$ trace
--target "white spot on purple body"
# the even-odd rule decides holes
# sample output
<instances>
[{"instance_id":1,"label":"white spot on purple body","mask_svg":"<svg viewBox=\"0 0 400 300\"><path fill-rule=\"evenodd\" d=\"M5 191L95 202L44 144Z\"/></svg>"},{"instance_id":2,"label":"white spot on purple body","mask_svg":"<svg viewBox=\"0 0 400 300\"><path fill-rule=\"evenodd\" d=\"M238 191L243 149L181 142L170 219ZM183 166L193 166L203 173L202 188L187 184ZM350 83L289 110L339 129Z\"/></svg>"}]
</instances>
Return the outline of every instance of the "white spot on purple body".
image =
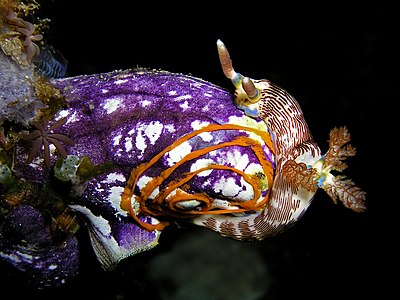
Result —
<instances>
[{"instance_id":1,"label":"white spot on purple body","mask_svg":"<svg viewBox=\"0 0 400 300\"><path fill-rule=\"evenodd\" d=\"M188 109L189 107L188 101L185 101L185 102L179 105L183 110L184 111Z\"/></svg>"},{"instance_id":2,"label":"white spot on purple body","mask_svg":"<svg viewBox=\"0 0 400 300\"><path fill-rule=\"evenodd\" d=\"M231 177L225 178L226 177L221 177L214 185L213 187L215 192L220 193L224 196L229 197L234 197L243 189L235 183L235 179Z\"/></svg>"},{"instance_id":3,"label":"white spot on purple body","mask_svg":"<svg viewBox=\"0 0 400 300\"><path fill-rule=\"evenodd\" d=\"M147 126L144 131L145 134L150 141L151 144L154 145L161 135L163 127L164 127L163 124L158 121L151 121Z\"/></svg>"},{"instance_id":4,"label":"white spot on purple body","mask_svg":"<svg viewBox=\"0 0 400 300\"><path fill-rule=\"evenodd\" d=\"M118 146L120 143L120 141L122 137L122 135L118 135L114 137L113 140L113 146Z\"/></svg>"},{"instance_id":5,"label":"white spot on purple body","mask_svg":"<svg viewBox=\"0 0 400 300\"><path fill-rule=\"evenodd\" d=\"M164 128L170 133L176 132L176 130L174 126L174 124L166 124L168 125L164 125Z\"/></svg>"},{"instance_id":6,"label":"white spot on purple body","mask_svg":"<svg viewBox=\"0 0 400 300\"><path fill-rule=\"evenodd\" d=\"M121 98L115 97L116 98L112 98L105 100L104 105L103 103L103 108L106 110L107 114L110 114L116 111L118 108L123 107L123 103Z\"/></svg>"},{"instance_id":7,"label":"white spot on purple body","mask_svg":"<svg viewBox=\"0 0 400 300\"><path fill-rule=\"evenodd\" d=\"M120 80L116 80L114 83L117 85L118 85L128 82L128 79L118 79Z\"/></svg>"},{"instance_id":8,"label":"white spot on purple body","mask_svg":"<svg viewBox=\"0 0 400 300\"><path fill-rule=\"evenodd\" d=\"M139 102L142 107L146 107L152 104L152 102L148 100L143 100Z\"/></svg>"},{"instance_id":9,"label":"white spot on purple body","mask_svg":"<svg viewBox=\"0 0 400 300\"><path fill-rule=\"evenodd\" d=\"M126 137L125 140L125 146L126 152L128 152L133 148L132 139L131 137Z\"/></svg>"},{"instance_id":10,"label":"white spot on purple body","mask_svg":"<svg viewBox=\"0 0 400 300\"><path fill-rule=\"evenodd\" d=\"M181 160L187 155L191 152L192 148L189 142L187 141L186 141L174 148L170 151L166 153L166 159L169 166L173 166L173 165Z\"/></svg>"},{"instance_id":11,"label":"white spot on purple body","mask_svg":"<svg viewBox=\"0 0 400 300\"><path fill-rule=\"evenodd\" d=\"M178 93L174 90L170 91L168 93L169 96L174 96Z\"/></svg>"},{"instance_id":12,"label":"white spot on purple body","mask_svg":"<svg viewBox=\"0 0 400 300\"><path fill-rule=\"evenodd\" d=\"M198 130L207 126L210 124L209 122L196 120L191 123L192 130ZM200 137L206 142L210 142L213 138L212 134L208 132L204 132L197 135Z\"/></svg>"},{"instance_id":13,"label":"white spot on purple body","mask_svg":"<svg viewBox=\"0 0 400 300\"><path fill-rule=\"evenodd\" d=\"M215 162L211 159L207 159L201 158L203 159L198 159L191 165L190 170L192 172L196 171L205 167L207 167L210 165L215 164ZM212 169L204 171L203 171L197 174L197 176L202 177L209 176L212 171Z\"/></svg>"},{"instance_id":14,"label":"white spot on purple body","mask_svg":"<svg viewBox=\"0 0 400 300\"><path fill-rule=\"evenodd\" d=\"M176 101L180 101L192 99L192 96L190 95L183 95L181 96L175 97L174 101L175 100Z\"/></svg>"}]
</instances>

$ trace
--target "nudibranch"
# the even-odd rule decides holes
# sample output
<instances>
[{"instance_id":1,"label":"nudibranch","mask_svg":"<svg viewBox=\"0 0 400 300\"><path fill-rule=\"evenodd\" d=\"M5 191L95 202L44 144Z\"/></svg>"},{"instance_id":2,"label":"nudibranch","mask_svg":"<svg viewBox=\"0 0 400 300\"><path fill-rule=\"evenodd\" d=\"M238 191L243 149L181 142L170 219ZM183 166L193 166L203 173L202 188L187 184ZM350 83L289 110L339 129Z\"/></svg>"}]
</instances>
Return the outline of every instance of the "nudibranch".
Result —
<instances>
[{"instance_id":1,"label":"nudibranch","mask_svg":"<svg viewBox=\"0 0 400 300\"><path fill-rule=\"evenodd\" d=\"M365 192L355 185L353 181L342 175L334 176L331 171L343 171L347 166L343 161L346 157L355 155L355 148L348 144L350 140L350 135L345 127L332 129L330 133L329 150L325 155L321 155L321 151L313 139L298 102L286 91L268 80L254 80L235 72L227 49L222 41L218 39L217 44L220 61L225 76L231 80L235 87L235 105L249 116L262 119L266 124L274 142L276 169L268 203L261 211L241 217L223 216L204 216L193 221L197 224L202 225L218 232L224 227L230 228L228 236L241 240L261 239L278 233L289 227L301 217L310 205L318 188L324 189L336 204L337 200L343 201L344 206L358 212L365 211Z\"/></svg>"},{"instance_id":2,"label":"nudibranch","mask_svg":"<svg viewBox=\"0 0 400 300\"><path fill-rule=\"evenodd\" d=\"M162 230L167 223L147 224L136 217L141 214L157 217L165 215L190 218L193 223L210 229L219 233L223 236L239 240L260 240L281 232L295 223L305 212L310 205L318 188L324 189L336 204L338 199L347 207L358 212L365 211L365 193L350 180L342 176L334 176L331 171L343 171L347 166L343 161L346 157L355 155L355 148L348 144L350 135L345 127L333 129L330 133L329 150L324 156L313 139L298 102L286 91L268 80L254 80L235 72L227 48L219 39L217 44L220 61L225 76L231 80L236 88L234 98L236 107L255 120L261 120L265 123L264 131L242 125L233 124L209 125L186 135L172 143L148 162L142 164L132 171L122 196L121 207L129 212L144 229L151 230ZM181 175L178 179L167 181L168 177L180 166L192 160L227 146L251 147L261 167L259 171L248 174L242 170L212 162ZM135 191L143 173L169 153L195 137L219 130L246 131L259 136L256 141L249 136L237 138L230 141L218 143L195 151L188 152L175 163L141 185L139 192ZM229 195L214 195L203 192L191 193L187 183L201 174L223 170L238 174L247 184L248 194L252 195L246 199L222 197ZM266 148L273 157L266 155Z\"/></svg>"},{"instance_id":3,"label":"nudibranch","mask_svg":"<svg viewBox=\"0 0 400 300\"><path fill-rule=\"evenodd\" d=\"M62 92L67 105L50 120L49 124L61 124L55 133L70 138L74 143L63 143L67 158L62 156L54 145L50 145L50 164L53 169L48 169L42 154L29 161L32 145L23 140L17 144L15 169L27 180L41 183L56 179L70 186L69 208L84 217L97 258L105 269L113 269L121 259L155 247L167 221L183 218L190 220L202 213L212 214L216 212L239 214L264 207L273 179L275 166L273 141L264 122L252 119L235 107L232 94L219 86L195 77L163 71L137 69L64 78L51 80L52 85ZM85 173L81 167L88 161ZM121 208L121 196L124 200Z\"/></svg>"},{"instance_id":4,"label":"nudibranch","mask_svg":"<svg viewBox=\"0 0 400 300\"><path fill-rule=\"evenodd\" d=\"M49 144L46 155L35 156L38 147L21 139L16 145L13 172L23 181L44 184L68 182L68 208L85 218L93 248L99 261L105 269L113 269L120 260L155 247L163 228L171 221L184 220L213 230L224 236L239 240L261 239L280 232L297 221L310 204L312 198L318 188L324 188L335 201L341 200L344 205L357 211L365 210L364 200L365 195L353 182L340 176L335 177L329 172L345 170L343 159L356 153L348 144L350 137L345 128L337 128L331 132L328 152L323 156L312 138L297 102L282 89L265 80L251 80L234 72L228 53L223 45L219 43L221 63L228 78L232 79L237 89L236 94L197 77L163 71L139 69L53 79L49 81L65 98L65 106L48 119L51 125L41 138L51 136L63 145ZM34 130L27 140L36 140L40 132Z\"/></svg>"}]
</instances>

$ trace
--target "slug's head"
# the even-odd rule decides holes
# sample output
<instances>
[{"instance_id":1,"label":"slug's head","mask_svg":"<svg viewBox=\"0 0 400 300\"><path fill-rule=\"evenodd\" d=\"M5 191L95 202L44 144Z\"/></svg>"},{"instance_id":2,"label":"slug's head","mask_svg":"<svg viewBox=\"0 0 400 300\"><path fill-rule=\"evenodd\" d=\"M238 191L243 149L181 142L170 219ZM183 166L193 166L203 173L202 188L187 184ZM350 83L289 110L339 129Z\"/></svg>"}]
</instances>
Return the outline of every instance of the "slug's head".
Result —
<instances>
[{"instance_id":1,"label":"slug's head","mask_svg":"<svg viewBox=\"0 0 400 300\"><path fill-rule=\"evenodd\" d=\"M267 81L250 79L249 77L242 76L241 74L234 71L230 57L227 49L222 41L218 39L217 45L220 62L224 73L226 77L230 79L236 88L235 93L235 104L237 107L245 112L245 114L251 117L259 117L263 118L260 108L260 101L262 101L261 90L268 88L268 84Z\"/></svg>"}]
</instances>

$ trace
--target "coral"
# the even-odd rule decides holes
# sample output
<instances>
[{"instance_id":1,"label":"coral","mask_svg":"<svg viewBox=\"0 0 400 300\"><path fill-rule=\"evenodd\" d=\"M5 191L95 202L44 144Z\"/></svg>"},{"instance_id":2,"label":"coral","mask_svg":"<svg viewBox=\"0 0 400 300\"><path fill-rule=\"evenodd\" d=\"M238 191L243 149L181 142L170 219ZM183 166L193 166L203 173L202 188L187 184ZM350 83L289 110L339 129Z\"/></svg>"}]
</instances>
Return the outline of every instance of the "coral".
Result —
<instances>
[{"instance_id":1,"label":"coral","mask_svg":"<svg viewBox=\"0 0 400 300\"><path fill-rule=\"evenodd\" d=\"M47 114L54 114L66 104L60 92L50 84L48 78L39 75L44 73L50 76L61 76L65 74L66 68L62 62L58 62L49 52L49 50L45 50L44 55L38 56L41 52L36 42L42 40L44 36L35 33L35 25L18 17L16 11L28 13L37 6L31 2L31 6L20 3L18 7L10 7L10 3L4 4L0 3L0 14L1 18L0 31L0 78L0 125L7 121L18 123L27 126L36 119L43 108L47 109Z\"/></svg>"},{"instance_id":2,"label":"coral","mask_svg":"<svg viewBox=\"0 0 400 300\"><path fill-rule=\"evenodd\" d=\"M35 89L31 82L35 82L33 68L27 68L20 65L0 51L0 125L7 121L18 123L27 126L36 117L40 109L45 107L43 103L35 95Z\"/></svg>"},{"instance_id":3,"label":"coral","mask_svg":"<svg viewBox=\"0 0 400 300\"><path fill-rule=\"evenodd\" d=\"M9 24L15 26L14 30L19 33L19 38L21 39L23 48L24 48L23 55L23 59L29 63L31 63L33 57L40 54L40 48L35 42L41 41L43 38L42 34L35 33L35 25L18 17L15 12L10 9L7 14L5 18Z\"/></svg>"},{"instance_id":4,"label":"coral","mask_svg":"<svg viewBox=\"0 0 400 300\"><path fill-rule=\"evenodd\" d=\"M97 165L95 165L91 162L90 158L86 156L82 157L79 157L75 155L67 155L67 157L65 158L60 157L56 162L53 169L55 177L62 181L70 181L73 185L73 191L77 187L83 184L88 180L100 174L106 173L112 171L115 167L113 163L109 162Z\"/></svg>"},{"instance_id":5,"label":"coral","mask_svg":"<svg viewBox=\"0 0 400 300\"><path fill-rule=\"evenodd\" d=\"M55 234L63 233L68 235L72 235L78 231L80 227L75 214L71 212L70 208L66 208L61 214L55 217L52 217L52 221L50 227L51 231Z\"/></svg>"},{"instance_id":6,"label":"coral","mask_svg":"<svg viewBox=\"0 0 400 300\"><path fill-rule=\"evenodd\" d=\"M40 49L40 54L33 59L33 62L37 70L37 73L42 76L48 78L61 78L66 75L68 62L61 52L57 50L50 46L45 46Z\"/></svg>"},{"instance_id":7,"label":"coral","mask_svg":"<svg viewBox=\"0 0 400 300\"><path fill-rule=\"evenodd\" d=\"M76 177L76 174L79 167L83 159L78 157L78 156L73 155L69 155L59 160L58 159L54 167L54 174L59 180L64 181L69 181Z\"/></svg>"},{"instance_id":8,"label":"coral","mask_svg":"<svg viewBox=\"0 0 400 300\"><path fill-rule=\"evenodd\" d=\"M51 167L50 153L50 143L52 143L56 148L59 154L65 159L67 155L66 151L62 143L72 146L75 142L65 135L61 134L54 133L53 130L57 129L62 126L66 122L65 118L57 121L53 124L49 126L48 121L45 117L41 122L34 122L33 125L36 129L29 134L22 138L27 141L33 142L32 148L27 160L27 163L31 163L43 146L44 150L44 162L46 167L49 168Z\"/></svg>"},{"instance_id":9,"label":"coral","mask_svg":"<svg viewBox=\"0 0 400 300\"><path fill-rule=\"evenodd\" d=\"M37 33L38 29L38 26L31 23L21 17L22 16L32 19L34 11L39 8L39 4L33 0L27 2L27 4L17 1L2 1L0 4L0 46L4 53L9 56L15 61L21 65L30 66L32 61L33 57L39 55L40 49L37 43L38 42L43 40L43 34ZM40 25L46 22L43 20L39 20Z\"/></svg>"},{"instance_id":10,"label":"coral","mask_svg":"<svg viewBox=\"0 0 400 300\"><path fill-rule=\"evenodd\" d=\"M0 163L0 186L8 184L12 179L12 175L11 171L7 165Z\"/></svg>"},{"instance_id":11,"label":"coral","mask_svg":"<svg viewBox=\"0 0 400 300\"><path fill-rule=\"evenodd\" d=\"M72 235L68 235L60 242L53 239L51 233L50 227L47 223L45 217L40 211L29 205L21 204L11 209L5 218L0 220L0 260L4 261L15 268L24 272L25 276L24 283L39 288L60 286L64 284L66 280L70 279L77 275L79 264L79 254L78 241L76 237Z\"/></svg>"},{"instance_id":12,"label":"coral","mask_svg":"<svg viewBox=\"0 0 400 300\"><path fill-rule=\"evenodd\" d=\"M34 90L34 96L46 106L44 114L48 115L53 115L65 106L65 100L60 91L51 84L48 79L44 77L39 76L35 77L32 83Z\"/></svg>"}]
</instances>

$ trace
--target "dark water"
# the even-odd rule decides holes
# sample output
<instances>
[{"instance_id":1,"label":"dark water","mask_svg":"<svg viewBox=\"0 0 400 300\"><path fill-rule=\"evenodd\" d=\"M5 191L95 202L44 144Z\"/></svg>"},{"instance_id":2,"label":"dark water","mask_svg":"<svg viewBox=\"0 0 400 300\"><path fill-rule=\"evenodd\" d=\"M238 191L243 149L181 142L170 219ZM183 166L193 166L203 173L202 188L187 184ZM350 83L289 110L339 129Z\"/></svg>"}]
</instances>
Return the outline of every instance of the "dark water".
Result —
<instances>
[{"instance_id":1,"label":"dark water","mask_svg":"<svg viewBox=\"0 0 400 300\"><path fill-rule=\"evenodd\" d=\"M318 299L360 297L374 293L383 293L389 290L380 280L385 281L385 260L390 258L390 245L384 234L392 229L390 221L378 222L386 204L391 207L393 199L382 197L382 187L385 176L382 159L391 147L382 135L388 127L382 120L388 121L386 103L394 94L394 80L389 73L394 62L393 33L394 29L393 8L376 5L351 8L338 6L306 7L274 6L267 3L253 7L227 7L226 11L201 2L181 5L145 3L140 8L129 1L113 1L103 5L96 1L84 1L91 7L82 7L82 1L43 1L41 14L51 19L48 42L61 52L68 61L67 75L71 76L138 67L156 68L199 77L226 88L231 88L230 82L221 73L216 50L216 41L219 37L229 49L236 71L254 78L267 78L289 91L300 103L309 126L322 151L327 150L328 131L335 126L347 126L352 136L352 143L357 149L357 155L349 160L350 167L345 173L367 192L367 212L360 214L345 209L341 204L335 205L322 190L317 192L315 200L303 218L286 233L260 242L242 243L224 239L213 233L192 227L170 227L162 234L159 245L155 249L130 258L122 262L116 271L108 273L101 269L94 256L85 229L79 232L82 265L80 274L66 286L55 290L33 291L23 286L22 279L6 268L2 268L0 285L3 292L11 293L14 299L35 295L45 299L70 299L76 297L86 297L106 299L137 299L150 296L154 299L287 299L296 297Z\"/></svg>"}]
</instances>

